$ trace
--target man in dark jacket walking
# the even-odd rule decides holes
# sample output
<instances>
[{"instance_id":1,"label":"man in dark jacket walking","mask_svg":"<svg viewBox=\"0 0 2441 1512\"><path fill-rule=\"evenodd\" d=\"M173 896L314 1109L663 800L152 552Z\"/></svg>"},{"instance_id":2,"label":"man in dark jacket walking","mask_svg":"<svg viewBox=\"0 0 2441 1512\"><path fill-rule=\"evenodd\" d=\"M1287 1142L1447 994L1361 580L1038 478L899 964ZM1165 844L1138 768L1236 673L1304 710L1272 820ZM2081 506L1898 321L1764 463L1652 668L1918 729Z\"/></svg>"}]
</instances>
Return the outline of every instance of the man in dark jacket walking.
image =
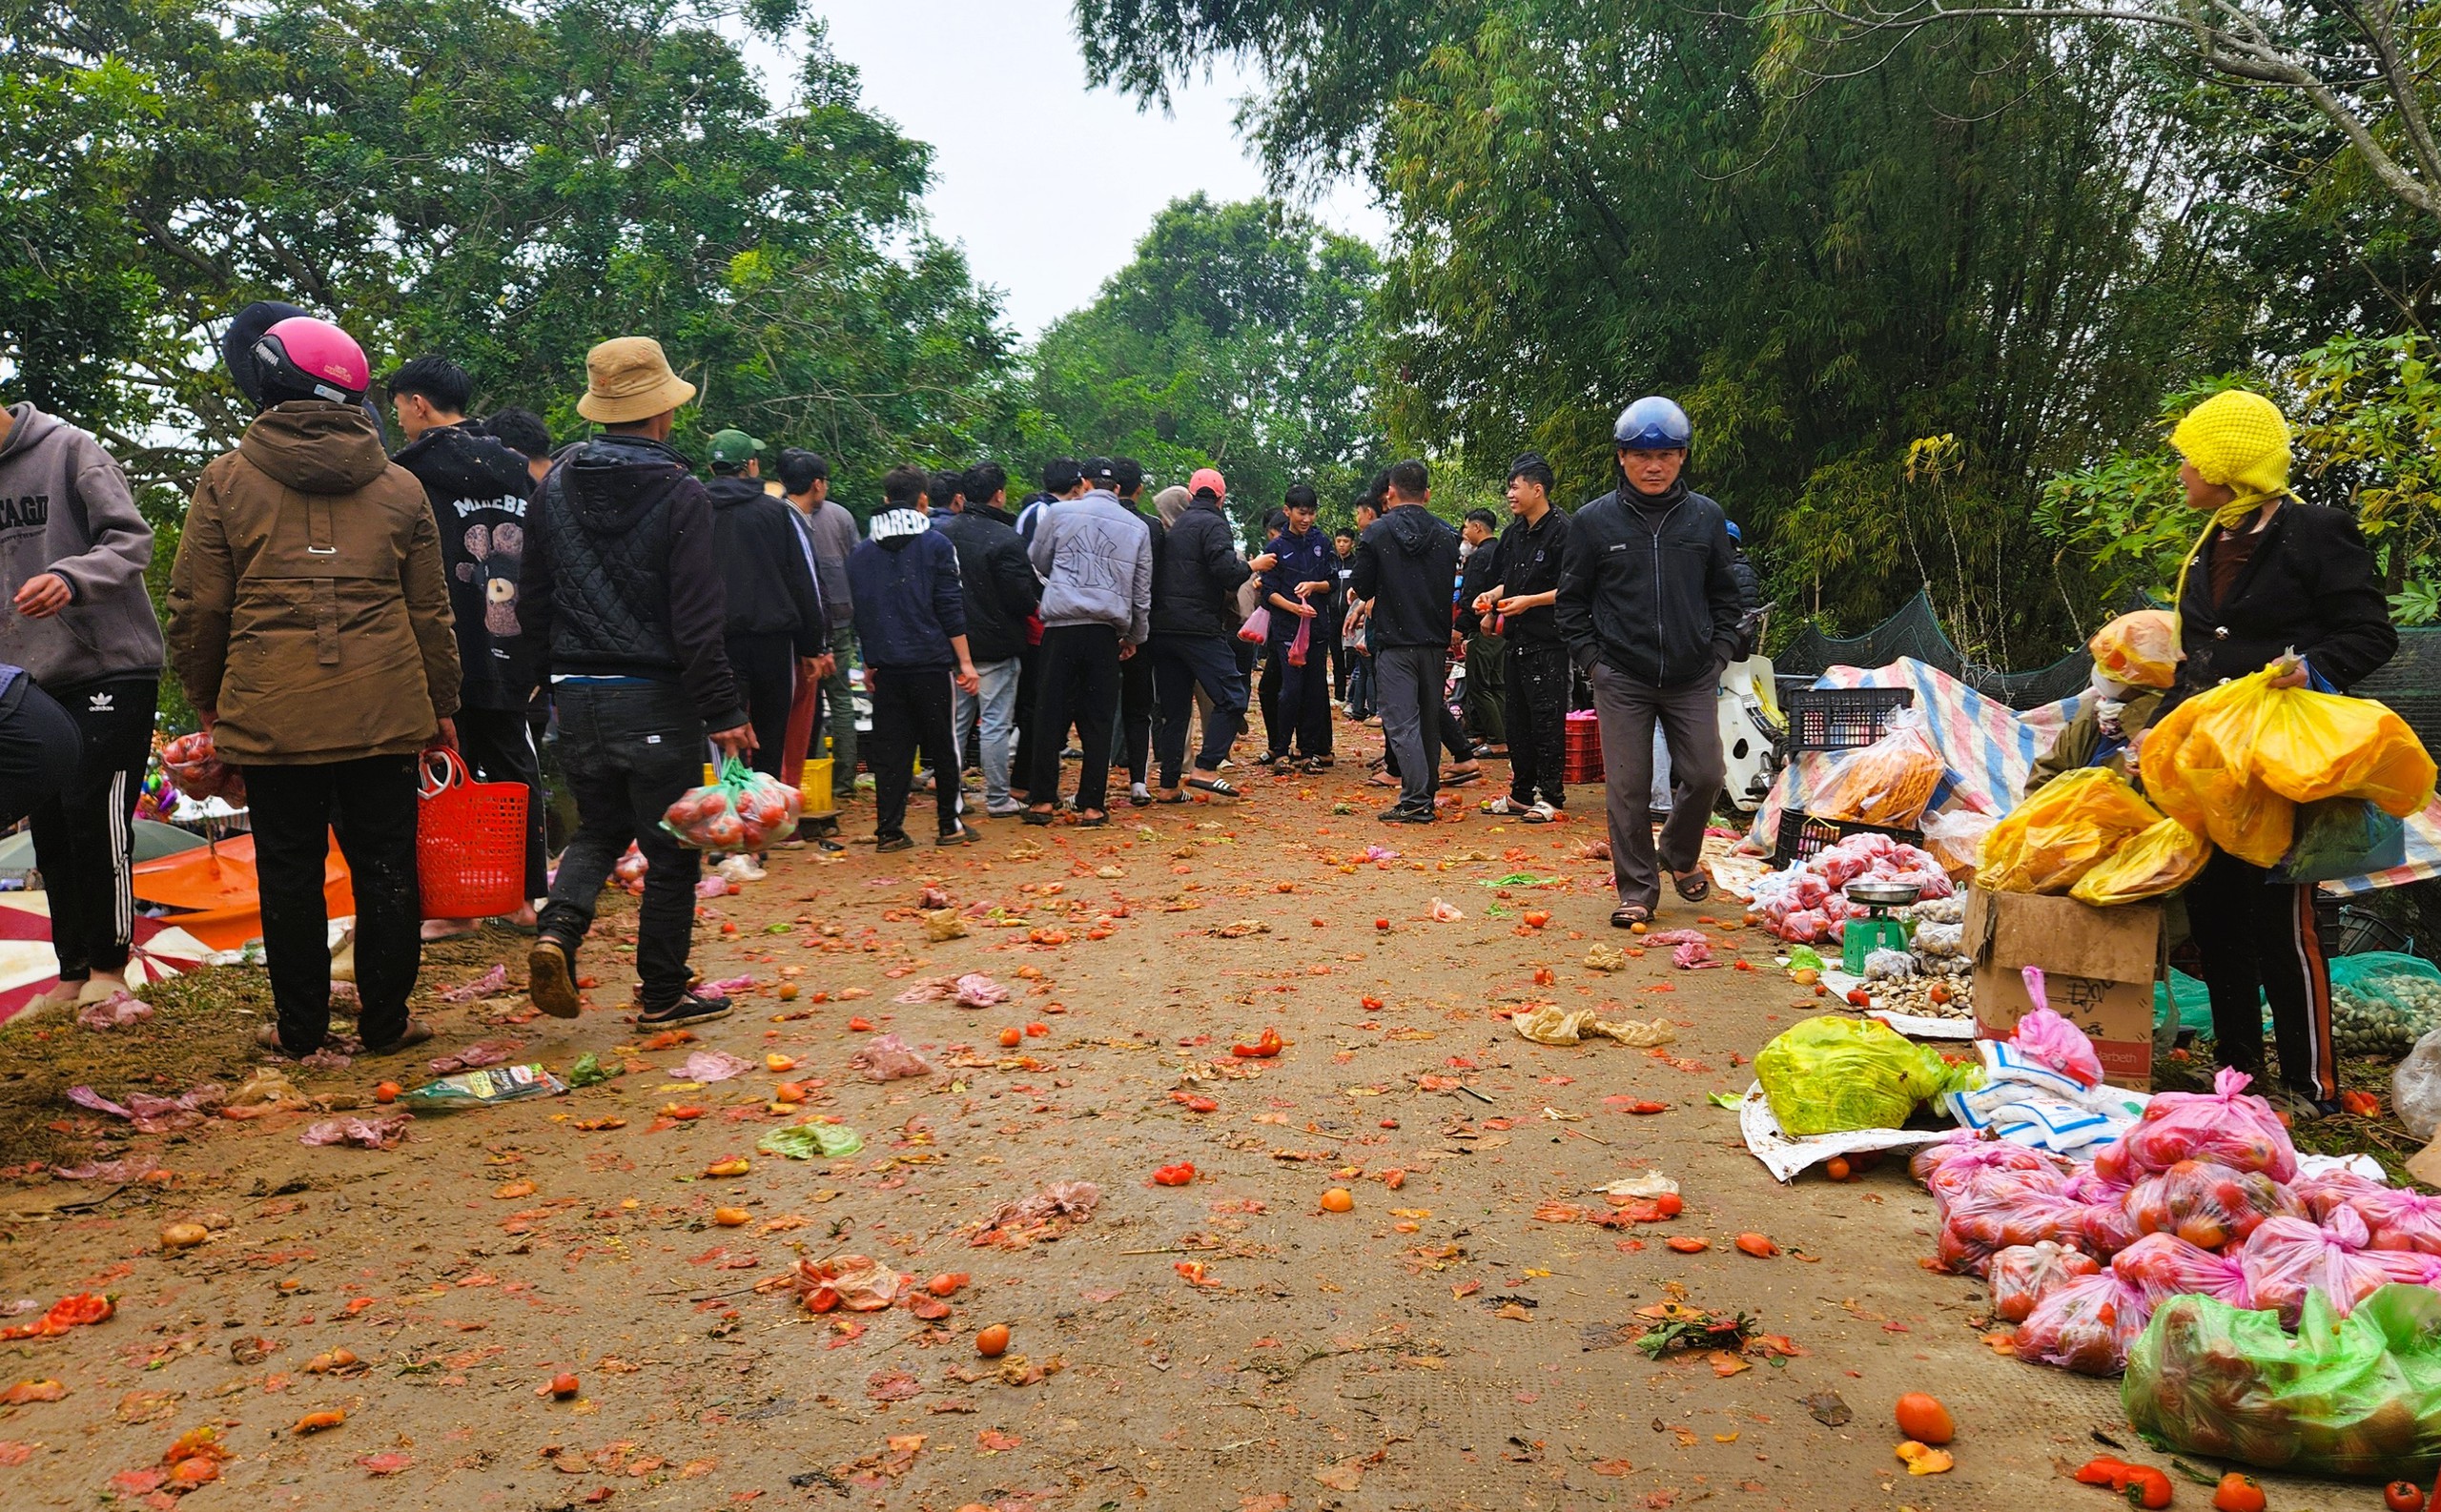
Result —
<instances>
[{"instance_id":1,"label":"man in dark jacket walking","mask_svg":"<svg viewBox=\"0 0 2441 1512\"><path fill-rule=\"evenodd\" d=\"M933 530L954 546L961 582L968 648L978 681L977 691L957 690L954 699L953 732L963 769L966 731L974 725L985 787L985 813L992 818L1015 818L1023 808L1010 788L1018 676L1028 642L1028 621L1038 606L1041 589L1006 505L1006 472L995 463L982 463L965 474L961 496L950 513L933 519Z\"/></svg>"},{"instance_id":2,"label":"man in dark jacket walking","mask_svg":"<svg viewBox=\"0 0 2441 1512\"><path fill-rule=\"evenodd\" d=\"M872 712L869 751L876 781L876 850L887 852L913 848L903 823L917 752L936 774L937 845L968 844L977 838L961 821L961 787L952 725L952 688L974 696L982 685L971 655L965 602L956 550L950 541L934 532L923 506L928 482L923 471L902 465L884 477L885 510L872 516L870 538L850 556L849 572Z\"/></svg>"},{"instance_id":3,"label":"man in dark jacket walking","mask_svg":"<svg viewBox=\"0 0 2441 1512\"><path fill-rule=\"evenodd\" d=\"M558 706L560 757L579 812L579 828L563 854L529 962L529 991L538 1008L564 1018L580 1011L573 967L604 885L632 841L648 862L635 954L642 1024L669 1027L726 1016L729 1003L691 990L688 961L702 852L681 846L660 827L667 807L700 780L707 733L728 757L751 757L756 744L725 647L727 602L709 500L686 457L667 443L676 410L697 392L670 370L658 341L621 337L596 345L587 355L588 389L576 407L605 434L564 454L546 480L531 511L522 612Z\"/></svg>"},{"instance_id":4,"label":"man in dark jacket walking","mask_svg":"<svg viewBox=\"0 0 2441 1512\"><path fill-rule=\"evenodd\" d=\"M1435 710L1442 703L1452 623L1451 595L1459 558L1459 536L1427 511L1428 473L1423 461L1408 460L1390 468L1388 510L1362 534L1350 586L1356 597L1371 603L1367 627L1376 665L1384 731L1403 784L1400 799L1378 816L1386 822L1431 824L1440 774L1434 761Z\"/></svg>"},{"instance_id":5,"label":"man in dark jacket walking","mask_svg":"<svg viewBox=\"0 0 2441 1512\"><path fill-rule=\"evenodd\" d=\"M1281 681L1275 721L1267 730L1268 753L1277 764L1290 761L1292 735L1306 772L1319 772L1334 764L1326 652L1323 632L1338 585L1335 559L1328 538L1317 526L1318 499L1310 484L1292 484L1284 494L1285 529L1271 543L1272 566L1262 574L1262 602L1270 612L1266 653ZM1308 643L1301 658L1294 648L1302 627Z\"/></svg>"},{"instance_id":6,"label":"man in dark jacket walking","mask_svg":"<svg viewBox=\"0 0 2441 1512\"><path fill-rule=\"evenodd\" d=\"M714 551L724 573L726 605L725 652L743 694L755 739L754 768L777 778L783 772L787 726L798 678L821 682L828 674L825 615L807 544L784 501L763 489L759 459L764 443L741 431L727 428L710 438L711 479L706 489L711 503Z\"/></svg>"},{"instance_id":7,"label":"man in dark jacket walking","mask_svg":"<svg viewBox=\"0 0 2441 1512\"><path fill-rule=\"evenodd\" d=\"M1253 574L1249 564L1239 556L1221 507L1226 486L1220 472L1207 468L1192 475L1188 506L1161 536L1150 622L1149 652L1155 669L1159 725L1157 750L1160 804L1184 803L1180 781L1195 690L1200 686L1211 705L1193 772L1184 785L1221 798L1241 796L1219 770L1244 722L1248 693L1232 641L1238 624L1236 594Z\"/></svg>"},{"instance_id":8,"label":"man in dark jacket walking","mask_svg":"<svg viewBox=\"0 0 2441 1512\"><path fill-rule=\"evenodd\" d=\"M1482 587L1471 606L1478 615L1496 620L1505 647L1506 712L1512 773L1510 792L1485 805L1485 811L1531 823L1550 823L1565 805L1564 775L1565 725L1570 668L1553 607L1571 523L1549 500L1554 475L1543 458L1529 451L1513 461L1507 492L1513 519L1499 540L1499 578Z\"/></svg>"},{"instance_id":9,"label":"man in dark jacket walking","mask_svg":"<svg viewBox=\"0 0 2441 1512\"><path fill-rule=\"evenodd\" d=\"M406 445L392 459L421 483L436 520L448 584L462 682L458 725L462 754L474 774L484 781L520 783L528 788L524 892L528 904L508 921L523 927L535 923L534 903L547 892L545 823L547 805L527 713L538 682L533 652L523 635L519 607L527 502L533 484L525 457L464 423L473 380L457 363L439 356L422 356L400 366L385 382ZM425 920L421 936L429 941L473 932L476 920Z\"/></svg>"},{"instance_id":10,"label":"man in dark jacket walking","mask_svg":"<svg viewBox=\"0 0 2441 1512\"><path fill-rule=\"evenodd\" d=\"M1716 501L1689 490L1682 477L1692 428L1679 405L1658 397L1639 399L1620 415L1613 435L1624 485L1581 509L1572 520L1555 605L1559 627L1576 664L1591 680L1604 750L1608 817L1618 902L1610 922L1621 929L1649 920L1659 902L1659 866L1668 866L1679 898L1698 903L1710 895L1711 880L1700 865L1700 845L1726 770L1715 708L1719 673L1736 655L1741 604L1725 515ZM1654 727L1664 732L1673 781L1672 805L1656 845L1651 818Z\"/></svg>"}]
</instances>

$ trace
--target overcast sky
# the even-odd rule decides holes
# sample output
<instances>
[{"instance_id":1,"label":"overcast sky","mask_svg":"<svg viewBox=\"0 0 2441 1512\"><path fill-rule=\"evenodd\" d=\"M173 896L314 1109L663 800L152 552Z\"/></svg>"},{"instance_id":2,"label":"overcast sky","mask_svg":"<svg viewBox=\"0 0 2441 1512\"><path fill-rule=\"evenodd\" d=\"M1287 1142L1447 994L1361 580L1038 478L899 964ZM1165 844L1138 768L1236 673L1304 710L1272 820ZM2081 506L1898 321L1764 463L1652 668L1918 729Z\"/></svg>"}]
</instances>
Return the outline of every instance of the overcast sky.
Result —
<instances>
[{"instance_id":1,"label":"overcast sky","mask_svg":"<svg viewBox=\"0 0 2441 1512\"><path fill-rule=\"evenodd\" d=\"M866 104L934 149L934 184L926 203L937 233L964 245L977 278L1003 291L1005 317L1024 338L1091 299L1102 280L1124 264L1156 213L1172 199L1200 190L1221 200L1252 197L1264 190L1261 168L1236 138L1232 117L1247 81L1231 73L1179 92L1172 115L1138 112L1132 101L1106 90L1088 92L1065 0L817 0L811 9L827 16L836 54L861 71ZM1379 243L1385 224L1365 191L1342 185L1313 209L1323 221ZM769 70L786 69L785 61L758 49L758 61ZM1088 215L1104 230L1083 229Z\"/></svg>"}]
</instances>

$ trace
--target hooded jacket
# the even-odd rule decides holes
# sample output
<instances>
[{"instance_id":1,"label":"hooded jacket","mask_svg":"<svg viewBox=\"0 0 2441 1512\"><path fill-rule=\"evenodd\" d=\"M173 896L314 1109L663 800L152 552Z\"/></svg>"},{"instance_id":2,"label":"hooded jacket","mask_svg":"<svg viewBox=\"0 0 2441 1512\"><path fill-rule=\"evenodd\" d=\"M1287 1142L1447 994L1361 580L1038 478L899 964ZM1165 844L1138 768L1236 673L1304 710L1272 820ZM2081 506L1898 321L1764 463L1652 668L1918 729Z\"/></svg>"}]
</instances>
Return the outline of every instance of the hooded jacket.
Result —
<instances>
[{"instance_id":1,"label":"hooded jacket","mask_svg":"<svg viewBox=\"0 0 2441 1512\"><path fill-rule=\"evenodd\" d=\"M725 652L726 592L714 546L710 501L681 453L640 436L608 434L565 451L544 480L530 517L522 615L545 676L627 676L680 686L710 731L746 724L741 696Z\"/></svg>"},{"instance_id":2,"label":"hooded jacket","mask_svg":"<svg viewBox=\"0 0 2441 1512\"><path fill-rule=\"evenodd\" d=\"M1247 562L1238 555L1227 521L1217 501L1192 501L1162 535L1155 578L1150 627L1153 635L1193 638L1226 638L1234 635L1242 618L1237 611L1237 592L1253 576Z\"/></svg>"},{"instance_id":3,"label":"hooded jacket","mask_svg":"<svg viewBox=\"0 0 2441 1512\"><path fill-rule=\"evenodd\" d=\"M2218 531L2192 555L2179 609L2183 650L2173 705L2194 692L2260 669L2293 647L2321 677L2344 691L2389 662L2398 644L2376 566L2354 519L2342 510L2285 501L2260 535L2224 602L2213 603L2211 562L2220 545Z\"/></svg>"},{"instance_id":4,"label":"hooded jacket","mask_svg":"<svg viewBox=\"0 0 2441 1512\"><path fill-rule=\"evenodd\" d=\"M1725 515L1716 502L1679 484L1654 499L1616 490L1585 506L1572 518L1554 611L1575 664L1590 673L1597 663L1648 686L1673 689L1713 678L1737 655L1741 598Z\"/></svg>"},{"instance_id":5,"label":"hooded jacket","mask_svg":"<svg viewBox=\"0 0 2441 1512\"><path fill-rule=\"evenodd\" d=\"M321 400L295 400L262 411L232 451L205 466L189 510L170 582L168 636L171 657L191 703L216 715L215 742L221 758L234 765L313 765L420 752L461 705L461 671L434 517L418 480L385 457L379 433L362 409Z\"/></svg>"},{"instance_id":6,"label":"hooded jacket","mask_svg":"<svg viewBox=\"0 0 2441 1512\"><path fill-rule=\"evenodd\" d=\"M1153 543L1148 524L1106 489L1097 489L1041 512L1028 549L1031 562L1044 582L1040 612L1045 628L1099 623L1114 626L1122 642L1140 645L1149 634Z\"/></svg>"},{"instance_id":7,"label":"hooded jacket","mask_svg":"<svg viewBox=\"0 0 2441 1512\"><path fill-rule=\"evenodd\" d=\"M428 429L393 459L421 482L437 522L443 570L449 590L462 679L462 701L469 708L523 711L537 684L534 654L522 634L519 605L528 498L534 487L523 457L492 439L454 424Z\"/></svg>"},{"instance_id":8,"label":"hooded jacket","mask_svg":"<svg viewBox=\"0 0 2441 1512\"><path fill-rule=\"evenodd\" d=\"M859 544L848 562L860 652L868 667L906 670L947 670L958 664L951 637L967 635L968 623L956 548L919 512L912 508L889 510L872 517L872 538Z\"/></svg>"},{"instance_id":9,"label":"hooded jacket","mask_svg":"<svg viewBox=\"0 0 2441 1512\"><path fill-rule=\"evenodd\" d=\"M1389 509L1362 534L1350 588L1355 598L1374 605L1367 623L1368 645L1375 651L1405 647L1447 647L1453 625L1453 588L1458 564L1460 539L1457 532L1420 504L1401 503Z\"/></svg>"},{"instance_id":10,"label":"hooded jacket","mask_svg":"<svg viewBox=\"0 0 2441 1512\"><path fill-rule=\"evenodd\" d=\"M931 530L948 540L955 550L963 592L963 607L971 659L979 666L1021 656L1028 645L1027 620L1040 604L1041 585L1028 560L1025 544L1015 529L1013 516L992 504L968 501L959 513L933 517Z\"/></svg>"},{"instance_id":11,"label":"hooded jacket","mask_svg":"<svg viewBox=\"0 0 2441 1512\"><path fill-rule=\"evenodd\" d=\"M153 552L153 532L134 505L128 481L115 462L92 435L23 402L9 410L14 424L0 451L0 593L10 594L42 572L55 573L71 586L72 602L53 616L32 620L0 605L0 660L21 666L52 693L113 679L158 676L164 644L143 577Z\"/></svg>"},{"instance_id":12,"label":"hooded jacket","mask_svg":"<svg viewBox=\"0 0 2441 1512\"><path fill-rule=\"evenodd\" d=\"M810 659L824 654L828 625L809 555L809 544L785 500L765 491L757 480L737 476L719 476L706 486L711 505L715 552L725 576L727 636L790 635L797 656Z\"/></svg>"}]
</instances>

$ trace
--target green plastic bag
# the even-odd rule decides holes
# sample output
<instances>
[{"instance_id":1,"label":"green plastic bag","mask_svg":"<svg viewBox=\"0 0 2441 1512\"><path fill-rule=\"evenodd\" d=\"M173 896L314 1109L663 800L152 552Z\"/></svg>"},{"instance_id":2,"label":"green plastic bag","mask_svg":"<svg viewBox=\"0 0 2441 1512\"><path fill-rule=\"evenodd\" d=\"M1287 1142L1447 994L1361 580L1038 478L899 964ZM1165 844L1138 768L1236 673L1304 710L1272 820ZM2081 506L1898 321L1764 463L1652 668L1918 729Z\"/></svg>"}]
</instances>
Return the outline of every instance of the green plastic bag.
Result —
<instances>
[{"instance_id":1,"label":"green plastic bag","mask_svg":"<svg viewBox=\"0 0 2441 1512\"><path fill-rule=\"evenodd\" d=\"M568 1085L573 1088L585 1088L608 1082L615 1074L601 1066L597 1053L587 1051L573 1063L567 1078Z\"/></svg>"},{"instance_id":2,"label":"green plastic bag","mask_svg":"<svg viewBox=\"0 0 2441 1512\"><path fill-rule=\"evenodd\" d=\"M843 1125L822 1124L802 1124L783 1127L770 1131L758 1141L756 1148L763 1153L798 1159L840 1158L860 1153L864 1147L862 1136L853 1129Z\"/></svg>"},{"instance_id":3,"label":"green plastic bag","mask_svg":"<svg viewBox=\"0 0 2441 1512\"><path fill-rule=\"evenodd\" d=\"M2329 961L2334 1045L2340 1054L2404 1058L2426 1032L2441 1024L2441 970L2416 956L2393 952L2365 952Z\"/></svg>"},{"instance_id":4,"label":"green plastic bag","mask_svg":"<svg viewBox=\"0 0 2441 1512\"><path fill-rule=\"evenodd\" d=\"M2283 1332L2277 1312L2244 1312L2202 1296L2181 1296L2164 1302L2131 1350L2122 1388L2123 1405L2134 1426L2150 1440L2172 1449L2294 1472L2372 1480L2430 1480L2441 1465L2441 1292L2395 1282L2374 1291L2342 1320L2320 1291L2308 1291L2296 1336Z\"/></svg>"},{"instance_id":5,"label":"green plastic bag","mask_svg":"<svg viewBox=\"0 0 2441 1512\"><path fill-rule=\"evenodd\" d=\"M1969 1090L1980 1084L1980 1066L1972 1063L1952 1067L1935 1050L1914 1043L1877 1020L1825 1015L1799 1022L1766 1045L1755 1056L1754 1070L1775 1118L1786 1134L1799 1136L1901 1126L1919 1104L1946 1092Z\"/></svg>"}]
</instances>

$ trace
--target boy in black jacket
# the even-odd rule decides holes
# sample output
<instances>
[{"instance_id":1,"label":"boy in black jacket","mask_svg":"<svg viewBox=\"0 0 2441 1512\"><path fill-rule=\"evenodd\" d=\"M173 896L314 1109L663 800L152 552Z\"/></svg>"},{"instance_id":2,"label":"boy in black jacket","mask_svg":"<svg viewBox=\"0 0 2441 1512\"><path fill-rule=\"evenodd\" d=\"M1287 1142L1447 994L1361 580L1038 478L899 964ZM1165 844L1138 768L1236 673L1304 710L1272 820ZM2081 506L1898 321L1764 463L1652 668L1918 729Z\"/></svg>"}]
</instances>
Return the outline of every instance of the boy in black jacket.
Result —
<instances>
[{"instance_id":1,"label":"boy in black jacket","mask_svg":"<svg viewBox=\"0 0 2441 1512\"><path fill-rule=\"evenodd\" d=\"M1039 605L1041 588L1006 505L1006 472L997 465L985 462L968 472L949 513L933 516L933 529L954 545L961 582L969 648L978 679L977 692L959 691L954 698L953 727L963 764L965 732L974 725L985 787L985 813L992 818L1015 818L1024 807L1010 791L1017 684L1028 642L1027 622Z\"/></svg>"},{"instance_id":2,"label":"boy in black jacket","mask_svg":"<svg viewBox=\"0 0 2441 1512\"><path fill-rule=\"evenodd\" d=\"M1384 822L1431 824L1439 776L1432 741L1446 676L1459 544L1458 535L1426 509L1429 476L1423 462L1410 459L1389 469L1389 509L1361 536L1350 587L1355 596L1371 603L1367 628L1375 662L1384 731L1402 780L1401 799L1379 815Z\"/></svg>"},{"instance_id":3,"label":"boy in black jacket","mask_svg":"<svg viewBox=\"0 0 2441 1512\"><path fill-rule=\"evenodd\" d=\"M826 645L827 622L807 546L784 500L764 490L758 466L764 443L741 431L727 428L710 438L711 480L706 487L712 508L714 550L723 569L726 595L725 649L740 685L756 740L755 769L775 777L782 773L788 723L798 675L819 682L831 673Z\"/></svg>"},{"instance_id":4,"label":"boy in black jacket","mask_svg":"<svg viewBox=\"0 0 2441 1512\"><path fill-rule=\"evenodd\" d=\"M922 506L928 482L923 471L902 465L884 476L885 510L872 518L869 539L857 546L847 563L857 634L865 661L872 727L868 747L876 788L876 849L885 852L913 848L903 826L916 751L936 774L937 845L966 844L978 838L960 822L961 787L952 727L952 686L972 696L981 685L970 654L967 618L955 547L933 529Z\"/></svg>"}]
</instances>

